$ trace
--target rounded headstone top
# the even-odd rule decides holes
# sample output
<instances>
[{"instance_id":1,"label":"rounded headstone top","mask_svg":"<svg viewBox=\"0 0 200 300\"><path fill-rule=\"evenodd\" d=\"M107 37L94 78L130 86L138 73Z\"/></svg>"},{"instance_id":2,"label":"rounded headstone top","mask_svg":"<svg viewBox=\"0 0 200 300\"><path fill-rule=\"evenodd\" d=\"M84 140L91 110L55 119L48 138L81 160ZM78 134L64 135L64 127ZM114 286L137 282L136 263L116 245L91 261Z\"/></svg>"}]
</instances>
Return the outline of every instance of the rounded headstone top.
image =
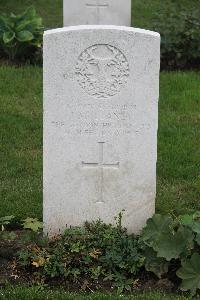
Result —
<instances>
[{"instance_id":1,"label":"rounded headstone top","mask_svg":"<svg viewBox=\"0 0 200 300\"><path fill-rule=\"evenodd\" d=\"M107 30L120 31L136 33L141 34L148 35L160 38L160 34L157 32L152 31L138 28L123 26L105 25L80 25L78 26L69 26L67 27L54 29L48 30L44 32L44 36L61 33L68 32L86 30Z\"/></svg>"}]
</instances>

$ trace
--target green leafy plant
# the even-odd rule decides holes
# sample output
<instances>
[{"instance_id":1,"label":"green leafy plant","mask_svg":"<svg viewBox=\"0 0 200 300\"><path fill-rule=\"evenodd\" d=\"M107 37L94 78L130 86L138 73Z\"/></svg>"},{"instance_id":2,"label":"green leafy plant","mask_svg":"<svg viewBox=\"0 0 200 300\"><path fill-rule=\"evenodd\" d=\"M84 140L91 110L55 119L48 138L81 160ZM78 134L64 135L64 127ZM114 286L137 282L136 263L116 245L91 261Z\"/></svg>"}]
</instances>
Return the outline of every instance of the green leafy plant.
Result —
<instances>
[{"instance_id":1,"label":"green leafy plant","mask_svg":"<svg viewBox=\"0 0 200 300\"><path fill-rule=\"evenodd\" d=\"M98 286L99 282L104 283L106 286L115 287L120 295L123 291L130 291L137 285L141 278L149 272L153 273L160 279L172 280L175 285L181 282L180 287L183 291L188 291L193 295L200 293L200 211L192 214L178 217L156 214L148 220L140 236L136 236L127 233L126 229L122 228L122 213L116 218L117 222L116 226L109 224L105 224L100 220L89 223L87 221L83 227L72 227L66 228L65 232L50 238L43 236L41 231L42 227L42 223L34 218L27 218L21 223L24 230L20 234L20 241L17 242L21 247L15 258L17 262L17 268L22 268L37 277L37 281L46 283L62 279L68 282L78 284L83 289L89 288L94 285ZM13 238L16 242L16 236L14 232L8 230L4 226L10 225L14 218L13 216L0 218L0 224L5 234L4 240L8 240L9 244Z\"/></svg>"},{"instance_id":2,"label":"green leafy plant","mask_svg":"<svg viewBox=\"0 0 200 300\"><path fill-rule=\"evenodd\" d=\"M154 273L159 278L161 278L163 274L167 274L167 273L169 269L169 263L166 259L158 257L156 251L155 251L151 248L145 248L144 254L145 260L145 269L150 272Z\"/></svg>"},{"instance_id":3,"label":"green leafy plant","mask_svg":"<svg viewBox=\"0 0 200 300\"><path fill-rule=\"evenodd\" d=\"M20 15L16 15L12 13L8 16L9 15L0 15L0 48L2 53L8 56L10 60L31 58L42 46L42 42L43 32L44 29L42 25L42 18L38 17L34 8L30 6L24 13Z\"/></svg>"},{"instance_id":4,"label":"green leafy plant","mask_svg":"<svg viewBox=\"0 0 200 300\"><path fill-rule=\"evenodd\" d=\"M140 253L138 239L132 235L128 235L125 229L121 228L121 216L118 217L119 224L115 227L111 225L107 225L99 221L85 224L84 228L75 227L67 228L63 235L59 235L50 240L47 247L40 247L32 243L26 250L19 253L18 262L22 265L28 267L34 272L36 271L42 277L49 278L58 278L61 276L72 281L80 281L84 278L90 278L90 280L101 280L109 283L113 282L119 292L126 290L131 290L135 277L143 264L144 258Z\"/></svg>"},{"instance_id":5,"label":"green leafy plant","mask_svg":"<svg viewBox=\"0 0 200 300\"><path fill-rule=\"evenodd\" d=\"M23 225L22 223L24 229L29 229L35 232L41 231L39 230L43 228L43 223L41 222L36 218L31 218L29 217L27 218L23 221Z\"/></svg>"},{"instance_id":6,"label":"green leafy plant","mask_svg":"<svg viewBox=\"0 0 200 300\"><path fill-rule=\"evenodd\" d=\"M177 271L177 275L182 279L181 289L184 291L186 291L190 290L191 294L194 295L196 294L197 289L199 289L200 291L200 254L194 253L191 258L188 259L183 261L182 263L182 267Z\"/></svg>"},{"instance_id":7,"label":"green leafy plant","mask_svg":"<svg viewBox=\"0 0 200 300\"><path fill-rule=\"evenodd\" d=\"M193 68L198 69L200 66L200 42L199 44L200 36L200 10L194 9L187 9L182 6L180 2L163 1L162 5L162 9L157 14L153 25L153 29L161 33L161 65L162 69L182 69Z\"/></svg>"},{"instance_id":8,"label":"green leafy plant","mask_svg":"<svg viewBox=\"0 0 200 300\"><path fill-rule=\"evenodd\" d=\"M157 214L147 221L147 225L144 229L140 238L141 246L143 250L143 254L145 258L145 262L144 262L146 270L154 273L160 278L163 276L168 276L169 269L173 269L173 274L175 273L179 278L183 279L181 286L182 290L190 290L193 295L199 289L200 281L199 272L197 267L199 263L195 266L195 262L200 256L199 238L200 226L200 213L198 212L192 215L185 215L175 219L170 216L165 216Z\"/></svg>"}]
</instances>

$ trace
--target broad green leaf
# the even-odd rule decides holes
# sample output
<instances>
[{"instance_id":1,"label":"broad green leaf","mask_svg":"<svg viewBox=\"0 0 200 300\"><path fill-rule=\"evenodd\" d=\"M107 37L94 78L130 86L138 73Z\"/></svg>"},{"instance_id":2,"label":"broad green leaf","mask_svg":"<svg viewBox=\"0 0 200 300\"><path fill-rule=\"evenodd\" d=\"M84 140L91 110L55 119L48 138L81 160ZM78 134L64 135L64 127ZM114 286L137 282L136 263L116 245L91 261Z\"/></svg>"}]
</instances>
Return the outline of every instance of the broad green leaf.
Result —
<instances>
[{"instance_id":1,"label":"broad green leaf","mask_svg":"<svg viewBox=\"0 0 200 300\"><path fill-rule=\"evenodd\" d=\"M35 17L36 15L36 9L32 6L28 8L27 9L24 14L26 17L30 19Z\"/></svg>"},{"instance_id":2,"label":"broad green leaf","mask_svg":"<svg viewBox=\"0 0 200 300\"><path fill-rule=\"evenodd\" d=\"M7 29L7 31L11 31L11 29L13 29L15 25L15 20L14 22L13 17L8 16L4 15L6 16L0 16L1 23L0 21L1 25L2 23L3 22Z\"/></svg>"},{"instance_id":3,"label":"broad green leaf","mask_svg":"<svg viewBox=\"0 0 200 300\"><path fill-rule=\"evenodd\" d=\"M21 20L16 27L16 31L18 32L24 30L25 30L29 31L33 33L33 32L37 32L38 29L42 27L42 19L40 17L36 17L32 20L26 19L25 20Z\"/></svg>"},{"instance_id":4,"label":"broad green leaf","mask_svg":"<svg viewBox=\"0 0 200 300\"><path fill-rule=\"evenodd\" d=\"M1 15L0 18L0 28L3 24L6 28L9 28L9 24L12 23L9 17Z\"/></svg>"},{"instance_id":5,"label":"broad green leaf","mask_svg":"<svg viewBox=\"0 0 200 300\"><path fill-rule=\"evenodd\" d=\"M173 232L164 234L159 238L154 248L157 252L158 257L162 257L169 261L172 259L176 259L180 257L181 254L186 254L194 247L194 243L193 242L194 236L191 230L182 226L178 229L178 231L177 232Z\"/></svg>"},{"instance_id":6,"label":"broad green leaf","mask_svg":"<svg viewBox=\"0 0 200 300\"><path fill-rule=\"evenodd\" d=\"M182 279L181 289L184 291L186 291L190 290L192 295L196 295L195 294L200 287L200 255L196 253L194 253L191 258L187 260L182 262L182 266L177 272L177 276Z\"/></svg>"},{"instance_id":7,"label":"broad green leaf","mask_svg":"<svg viewBox=\"0 0 200 300\"><path fill-rule=\"evenodd\" d=\"M158 276L160 279L162 275L167 273L168 272L168 268L169 264L164 258L161 258L157 257L156 252L151 248L147 248L144 253L145 258L145 262L144 262L146 270L152 272L157 276Z\"/></svg>"},{"instance_id":8,"label":"broad green leaf","mask_svg":"<svg viewBox=\"0 0 200 300\"><path fill-rule=\"evenodd\" d=\"M24 229L30 229L35 232L38 232L42 227L43 229L43 223L39 221L37 220L39 219L33 218L26 218L24 221L23 225Z\"/></svg>"},{"instance_id":9,"label":"broad green leaf","mask_svg":"<svg viewBox=\"0 0 200 300\"><path fill-rule=\"evenodd\" d=\"M25 29L26 29L26 27L30 24L30 20L24 20L20 22L19 23L16 27L16 32L19 32Z\"/></svg>"},{"instance_id":10,"label":"broad green leaf","mask_svg":"<svg viewBox=\"0 0 200 300\"><path fill-rule=\"evenodd\" d=\"M34 38L33 34L29 31L23 30L25 31L22 31L18 32L16 37L18 41L23 42L25 42L33 40Z\"/></svg>"},{"instance_id":11,"label":"broad green leaf","mask_svg":"<svg viewBox=\"0 0 200 300\"><path fill-rule=\"evenodd\" d=\"M155 243L156 243L159 238L167 233L171 232L173 230L173 226L174 224L173 220L170 216L166 215L155 214L152 218L147 221L147 224L145 228L143 229L142 234L142 239L146 245L147 245L154 248Z\"/></svg>"},{"instance_id":12,"label":"broad green leaf","mask_svg":"<svg viewBox=\"0 0 200 300\"><path fill-rule=\"evenodd\" d=\"M23 20L27 19L25 20L30 20L35 18L36 14L36 11L34 7L32 6L28 8L27 8L25 12L18 16L19 20L19 21Z\"/></svg>"},{"instance_id":13,"label":"broad green leaf","mask_svg":"<svg viewBox=\"0 0 200 300\"><path fill-rule=\"evenodd\" d=\"M191 215L185 215L180 217L180 222L181 224L190 228L195 232L199 234L200 234L200 212L196 212L195 214Z\"/></svg>"},{"instance_id":14,"label":"broad green leaf","mask_svg":"<svg viewBox=\"0 0 200 300\"><path fill-rule=\"evenodd\" d=\"M15 37L15 33L11 31L6 31L8 32L4 32L3 36L3 40L5 44L7 44L11 42Z\"/></svg>"},{"instance_id":15,"label":"broad green leaf","mask_svg":"<svg viewBox=\"0 0 200 300\"><path fill-rule=\"evenodd\" d=\"M5 23L1 20L1 17L0 19L0 36L1 40L5 43L3 40L3 35L7 32L12 32L12 29Z\"/></svg>"}]
</instances>

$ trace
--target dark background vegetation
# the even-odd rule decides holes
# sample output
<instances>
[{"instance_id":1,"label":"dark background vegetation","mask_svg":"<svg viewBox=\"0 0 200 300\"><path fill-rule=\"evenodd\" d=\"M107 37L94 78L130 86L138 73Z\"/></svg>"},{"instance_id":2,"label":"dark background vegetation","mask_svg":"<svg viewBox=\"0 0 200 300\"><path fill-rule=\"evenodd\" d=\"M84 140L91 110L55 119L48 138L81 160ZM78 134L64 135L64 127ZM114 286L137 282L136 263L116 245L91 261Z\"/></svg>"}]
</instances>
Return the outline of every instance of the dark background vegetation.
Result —
<instances>
[{"instance_id":1,"label":"dark background vegetation","mask_svg":"<svg viewBox=\"0 0 200 300\"><path fill-rule=\"evenodd\" d=\"M200 5L198 0L180 0L182 1L168 0L163 1L157 0L148 1L132 0L132 26L148 29L155 30L161 33L161 66L162 70L170 70L193 69L198 70L200 67L200 14ZM33 1L27 0L18 0L16 6L16 1L12 0L1 0L0 7L0 13L8 13L12 12L16 13L20 13L33 4L39 14L43 19L45 28L51 28L62 27L63 21L62 0L37 0ZM36 51L35 64L41 62L42 51ZM29 53L30 57L34 53Z\"/></svg>"},{"instance_id":2,"label":"dark background vegetation","mask_svg":"<svg viewBox=\"0 0 200 300\"><path fill-rule=\"evenodd\" d=\"M0 13L8 13L13 12L20 13L25 10L28 6L33 5L36 9L38 13L42 17L44 21L44 25L49 28L62 27L63 23L62 0L17 0L0 0ZM156 0L146 1L148 0L132 0L132 26L144 28L149 29L153 29L152 23L155 17L155 13L161 11L165 10L165 5L166 1ZM199 0L171 0L166 2L168 2L172 4L177 2L181 4L181 6L189 10L192 8L199 10Z\"/></svg>"}]
</instances>

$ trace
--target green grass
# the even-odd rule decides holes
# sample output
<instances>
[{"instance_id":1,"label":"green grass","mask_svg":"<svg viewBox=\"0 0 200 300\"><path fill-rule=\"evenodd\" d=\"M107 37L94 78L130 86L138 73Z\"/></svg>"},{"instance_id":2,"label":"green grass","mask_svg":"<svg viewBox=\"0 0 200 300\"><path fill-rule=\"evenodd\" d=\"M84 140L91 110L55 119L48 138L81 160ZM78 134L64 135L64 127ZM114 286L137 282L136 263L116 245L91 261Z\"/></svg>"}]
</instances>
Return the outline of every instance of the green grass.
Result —
<instances>
[{"instance_id":1,"label":"green grass","mask_svg":"<svg viewBox=\"0 0 200 300\"><path fill-rule=\"evenodd\" d=\"M49 28L61 27L63 23L62 22L63 17L62 6L63 0L17 0L17 6L16 4L16 0L0 0L0 12L8 13L12 12L19 13L31 5L35 6L39 14L43 17L44 21L44 25ZM141 27L143 28L152 29L152 21L155 15L155 13L159 11L162 7L163 1L159 0L153 0L149 1L143 0L132 0L132 25L136 27ZM198 10L199 4L199 0L181 0L180 3L189 9L192 7L196 7ZM172 0L168 0L170 4L170 2L175 2Z\"/></svg>"},{"instance_id":2,"label":"green grass","mask_svg":"<svg viewBox=\"0 0 200 300\"><path fill-rule=\"evenodd\" d=\"M6 66L0 66L0 105L1 109L0 116L0 162L0 192L1 197L0 216L12 214L19 217L25 217L30 216L42 218L42 69L38 67L29 67L17 68ZM158 155L158 172L156 208L158 212L166 213L171 212L178 214L187 212L191 210L200 210L200 95L199 83L200 79L200 73L189 72L185 73L161 73L159 116Z\"/></svg>"},{"instance_id":3,"label":"green grass","mask_svg":"<svg viewBox=\"0 0 200 300\"><path fill-rule=\"evenodd\" d=\"M0 129L1 135L0 148L0 178L1 182L0 186L1 194L1 198L0 215L4 215L13 214L19 216L35 216L42 217L42 126L42 72L41 68L36 68L28 67L16 69L12 67L0 67L0 108Z\"/></svg>"},{"instance_id":4,"label":"green grass","mask_svg":"<svg viewBox=\"0 0 200 300\"><path fill-rule=\"evenodd\" d=\"M173 211L177 214L184 213L194 209L200 209L200 91L199 87L200 77L200 73L183 73L161 73L160 99L159 120L158 147L158 168L157 201L156 203L157 211L164 213Z\"/></svg>"},{"instance_id":5,"label":"green grass","mask_svg":"<svg viewBox=\"0 0 200 300\"><path fill-rule=\"evenodd\" d=\"M40 299L47 300L45 299L52 300L95 300L140 300L180 300L193 299L179 296L171 295L166 295L158 293L148 293L140 294L129 296L124 296L97 294L95 293L90 295L72 294L65 292L62 290L56 291L48 290L44 290L39 287L33 287L29 288L22 287L10 288L0 290L0 300L42 300Z\"/></svg>"}]
</instances>

